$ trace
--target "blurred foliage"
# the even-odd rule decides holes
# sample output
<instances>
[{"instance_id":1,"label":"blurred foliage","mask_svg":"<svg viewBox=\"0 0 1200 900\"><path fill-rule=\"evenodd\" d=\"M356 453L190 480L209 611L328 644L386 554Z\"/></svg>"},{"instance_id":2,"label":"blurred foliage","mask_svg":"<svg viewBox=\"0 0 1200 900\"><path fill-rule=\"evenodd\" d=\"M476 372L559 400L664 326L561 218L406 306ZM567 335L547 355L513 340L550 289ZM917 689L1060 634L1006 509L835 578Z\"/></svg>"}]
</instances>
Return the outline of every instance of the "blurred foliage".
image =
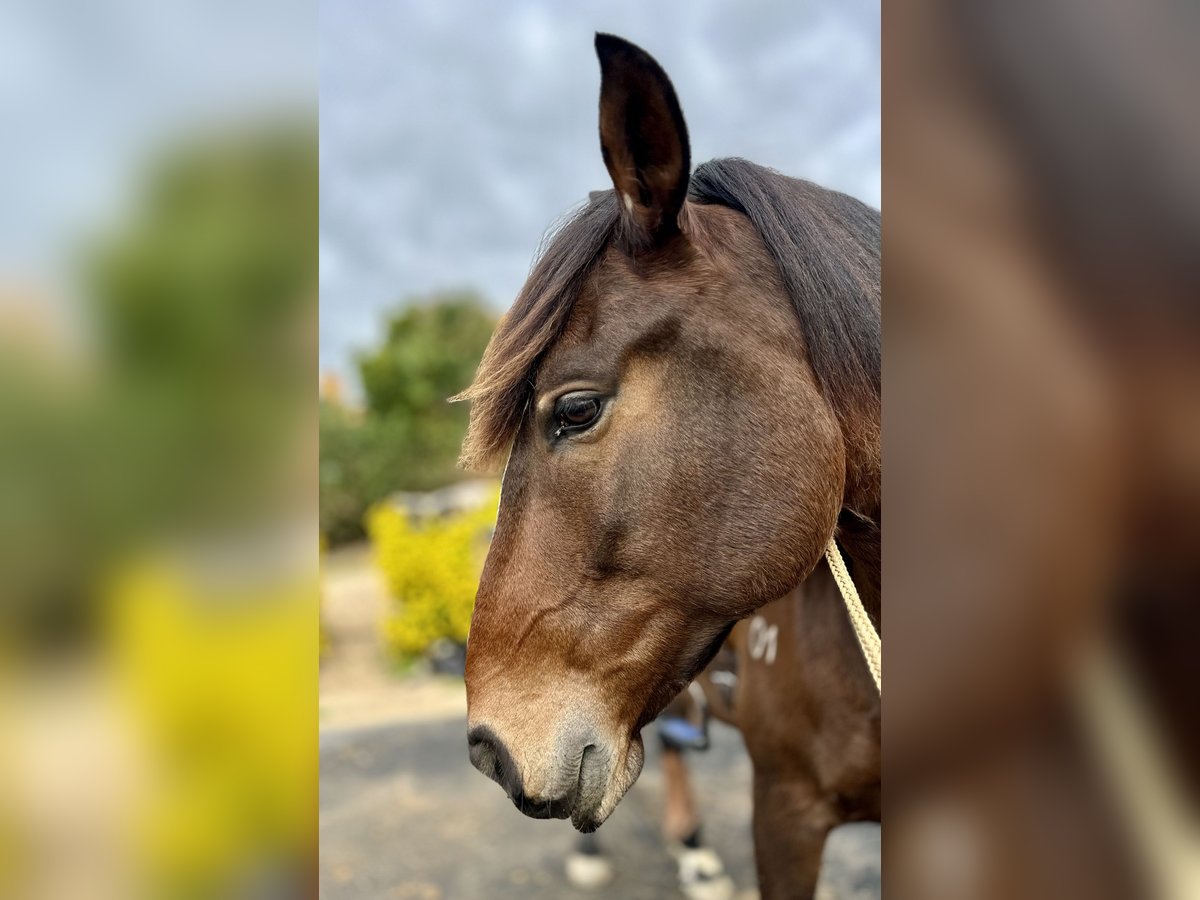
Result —
<instances>
[{"instance_id":1,"label":"blurred foliage","mask_svg":"<svg viewBox=\"0 0 1200 900\"><path fill-rule=\"evenodd\" d=\"M370 510L367 525L378 563L384 575L395 604L383 627L388 646L401 658L421 654L440 637L459 643L466 642L474 600L488 544L495 525L500 489L478 509L415 523L405 511L384 503Z\"/></svg>"},{"instance_id":2,"label":"blurred foliage","mask_svg":"<svg viewBox=\"0 0 1200 900\"><path fill-rule=\"evenodd\" d=\"M448 398L469 385L496 321L476 294L441 294L408 306L390 320L383 345L357 360L367 407L360 413L323 400L320 413L320 512L322 533L334 544L364 536L364 516L370 506L397 491L427 490L448 484L462 476L455 464L467 424L468 410L464 405L448 403Z\"/></svg>"},{"instance_id":3,"label":"blurred foliage","mask_svg":"<svg viewBox=\"0 0 1200 900\"><path fill-rule=\"evenodd\" d=\"M311 370L316 319L303 314L315 310L317 265L314 247L318 228L317 149L312 128L279 127L210 142L183 144L149 174L145 194L133 220L122 231L97 244L90 255L95 304L94 316L113 386L138 426L140 506L147 509L186 506L190 517L246 507L247 493L278 486L264 477L276 464L282 447L296 438L284 425L310 403L296 375ZM176 467L186 462L190 478L173 478L164 465ZM147 484L145 465L155 477Z\"/></svg>"},{"instance_id":4,"label":"blurred foliage","mask_svg":"<svg viewBox=\"0 0 1200 900\"><path fill-rule=\"evenodd\" d=\"M20 644L24 639L58 637L85 632L93 619L90 608L82 602L88 579L121 543L121 535L129 533L131 513L122 501L122 479L113 466L106 417L91 401L94 389L75 389L41 361L0 340L0 567L5 586L0 592L0 634Z\"/></svg>"},{"instance_id":5,"label":"blurred foliage","mask_svg":"<svg viewBox=\"0 0 1200 900\"><path fill-rule=\"evenodd\" d=\"M42 641L74 634L86 637L94 623L95 584L105 568L142 544L245 522L262 510L295 500L300 429L310 414L316 320L317 150L312 122L265 122L255 129L188 137L165 150L140 174L123 222L91 241L83 256L80 308L88 347L80 358L24 348L18 335L0 339L0 564L8 590L1 612L7 630Z\"/></svg>"}]
</instances>

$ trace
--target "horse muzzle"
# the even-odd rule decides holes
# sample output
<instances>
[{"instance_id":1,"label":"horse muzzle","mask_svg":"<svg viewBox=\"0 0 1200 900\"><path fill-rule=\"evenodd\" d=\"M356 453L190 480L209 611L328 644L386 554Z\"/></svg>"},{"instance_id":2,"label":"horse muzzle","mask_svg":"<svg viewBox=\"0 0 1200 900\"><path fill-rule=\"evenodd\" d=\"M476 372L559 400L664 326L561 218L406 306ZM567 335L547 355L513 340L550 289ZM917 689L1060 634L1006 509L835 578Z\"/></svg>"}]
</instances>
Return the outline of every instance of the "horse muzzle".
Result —
<instances>
[{"instance_id":1,"label":"horse muzzle","mask_svg":"<svg viewBox=\"0 0 1200 900\"><path fill-rule=\"evenodd\" d=\"M557 739L554 747L536 753L539 765L521 765L519 751L511 749L489 725L474 725L468 731L469 757L476 769L500 785L517 808L525 815L541 819L571 819L574 826L582 832L594 831L608 816L633 779L615 778L614 764L617 755L606 742L588 734ZM640 746L636 768L640 770Z\"/></svg>"}]
</instances>

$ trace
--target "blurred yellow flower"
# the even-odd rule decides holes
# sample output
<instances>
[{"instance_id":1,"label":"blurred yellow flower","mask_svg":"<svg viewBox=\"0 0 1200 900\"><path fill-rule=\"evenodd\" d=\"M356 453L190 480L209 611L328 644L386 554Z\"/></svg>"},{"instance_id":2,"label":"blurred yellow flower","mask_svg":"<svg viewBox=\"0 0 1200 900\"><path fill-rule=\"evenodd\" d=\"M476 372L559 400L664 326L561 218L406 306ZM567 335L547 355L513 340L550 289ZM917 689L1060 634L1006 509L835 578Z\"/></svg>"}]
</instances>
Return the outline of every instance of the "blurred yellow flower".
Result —
<instances>
[{"instance_id":1,"label":"blurred yellow flower","mask_svg":"<svg viewBox=\"0 0 1200 900\"><path fill-rule=\"evenodd\" d=\"M466 641L474 600L490 536L495 525L499 488L480 508L415 524L403 510L382 503L369 511L366 524L376 557L396 604L384 625L386 643L401 657L420 654L440 637L461 643Z\"/></svg>"},{"instance_id":2,"label":"blurred yellow flower","mask_svg":"<svg viewBox=\"0 0 1200 900\"><path fill-rule=\"evenodd\" d=\"M222 584L173 565L148 563L127 570L111 587L110 645L118 678L157 764L152 799L140 818L139 844L143 847L152 885L172 895L225 896L236 887L290 869L316 846L318 762L316 705L318 592L315 578L259 584Z\"/></svg>"}]
</instances>

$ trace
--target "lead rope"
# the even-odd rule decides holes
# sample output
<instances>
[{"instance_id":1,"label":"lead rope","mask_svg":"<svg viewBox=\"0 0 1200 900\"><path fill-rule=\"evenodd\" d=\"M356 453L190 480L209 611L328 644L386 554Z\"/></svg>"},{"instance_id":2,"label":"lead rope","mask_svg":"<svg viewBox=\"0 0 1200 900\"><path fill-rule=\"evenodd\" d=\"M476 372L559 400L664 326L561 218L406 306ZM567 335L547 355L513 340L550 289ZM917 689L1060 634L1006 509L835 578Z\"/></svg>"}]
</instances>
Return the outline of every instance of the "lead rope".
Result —
<instances>
[{"instance_id":1,"label":"lead rope","mask_svg":"<svg viewBox=\"0 0 1200 900\"><path fill-rule=\"evenodd\" d=\"M858 642L876 686L881 695L881 638L876 632L847 570L841 554L837 546L835 538L831 536L825 552L826 559L844 602Z\"/></svg>"}]
</instances>

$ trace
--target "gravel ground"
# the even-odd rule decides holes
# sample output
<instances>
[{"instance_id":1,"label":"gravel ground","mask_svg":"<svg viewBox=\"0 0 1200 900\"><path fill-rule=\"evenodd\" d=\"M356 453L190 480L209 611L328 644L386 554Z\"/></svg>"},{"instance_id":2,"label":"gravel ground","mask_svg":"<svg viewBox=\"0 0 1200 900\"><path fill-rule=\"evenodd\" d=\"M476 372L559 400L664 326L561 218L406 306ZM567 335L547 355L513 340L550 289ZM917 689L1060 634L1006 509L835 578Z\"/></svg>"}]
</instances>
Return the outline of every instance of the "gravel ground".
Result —
<instances>
[{"instance_id":1,"label":"gravel ground","mask_svg":"<svg viewBox=\"0 0 1200 900\"><path fill-rule=\"evenodd\" d=\"M607 888L590 893L572 889L563 876L563 863L577 836L567 821L536 821L520 816L498 787L471 769L466 758L464 720L458 718L347 729L326 729L321 735L321 896L327 900L440 900L444 898L568 898L645 900L677 897L674 866L658 833L662 779L655 759L656 740L647 739L649 757L642 777L597 835L616 865L617 876ZM754 896L755 876L750 838L749 763L737 733L720 727L710 751L689 757L704 817L706 841L717 850L743 896ZM870 898L879 896L879 828L853 825L837 831L828 849L820 895L824 898Z\"/></svg>"}]
</instances>

